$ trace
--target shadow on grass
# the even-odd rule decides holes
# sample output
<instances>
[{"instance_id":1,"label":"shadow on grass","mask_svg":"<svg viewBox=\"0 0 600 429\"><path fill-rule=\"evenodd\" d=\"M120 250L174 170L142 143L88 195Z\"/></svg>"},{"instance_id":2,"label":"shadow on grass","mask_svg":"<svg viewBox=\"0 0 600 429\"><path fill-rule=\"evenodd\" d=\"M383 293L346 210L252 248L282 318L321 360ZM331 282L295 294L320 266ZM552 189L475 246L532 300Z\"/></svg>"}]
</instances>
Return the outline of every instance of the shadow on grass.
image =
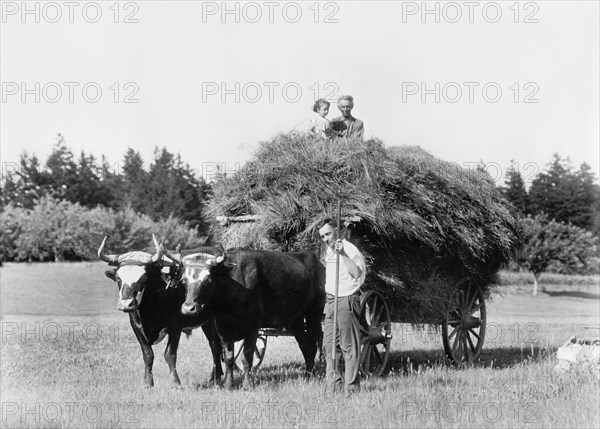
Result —
<instances>
[{"instance_id":1,"label":"shadow on grass","mask_svg":"<svg viewBox=\"0 0 600 429\"><path fill-rule=\"evenodd\" d=\"M385 373L400 374L406 374L423 371L429 369L442 366L459 370L462 368L476 367L482 367L500 369L511 367L523 362L534 361L546 358L549 353L555 353L554 349L549 350L544 346L532 345L528 345L522 349L521 347L504 347L483 349L481 354L478 360L472 364L460 365L454 365L446 356L443 350L421 350L395 351L390 354Z\"/></svg>"},{"instance_id":2,"label":"shadow on grass","mask_svg":"<svg viewBox=\"0 0 600 429\"><path fill-rule=\"evenodd\" d=\"M315 369L308 377L306 376L303 363L291 362L286 364L274 365L262 364L258 369L254 368L251 374L252 379L256 388L262 384L273 385L285 384L299 380L320 380L325 375L325 366L319 364L318 359L315 364ZM223 388L222 381L220 385L215 385L212 379L208 379L202 382L194 383L194 389L199 390L213 388ZM235 369L233 375L233 389L237 390L242 388L243 371Z\"/></svg>"},{"instance_id":3,"label":"shadow on grass","mask_svg":"<svg viewBox=\"0 0 600 429\"><path fill-rule=\"evenodd\" d=\"M600 294L581 291L555 291L557 292L549 291L542 291L540 292L552 297L569 297L587 299L596 299L596 300L600 299Z\"/></svg>"},{"instance_id":4,"label":"shadow on grass","mask_svg":"<svg viewBox=\"0 0 600 429\"><path fill-rule=\"evenodd\" d=\"M422 372L433 369L443 367L459 371L469 368L483 368L502 369L512 367L521 363L533 362L547 358L548 354L555 353L556 349L549 349L544 346L529 345L523 348L519 347L503 347L483 349L480 357L475 363L462 365L455 365L448 360L443 350L418 350L396 351L391 352L382 378L407 375ZM256 387L262 384L273 386L301 380L323 380L325 373L325 364L320 365L317 359L315 371L307 379L304 369L304 364L296 362L276 365L261 365L258 370L253 370L253 379ZM241 389L242 375L241 371L234 371L234 389ZM200 388L210 387L205 384Z\"/></svg>"}]
</instances>

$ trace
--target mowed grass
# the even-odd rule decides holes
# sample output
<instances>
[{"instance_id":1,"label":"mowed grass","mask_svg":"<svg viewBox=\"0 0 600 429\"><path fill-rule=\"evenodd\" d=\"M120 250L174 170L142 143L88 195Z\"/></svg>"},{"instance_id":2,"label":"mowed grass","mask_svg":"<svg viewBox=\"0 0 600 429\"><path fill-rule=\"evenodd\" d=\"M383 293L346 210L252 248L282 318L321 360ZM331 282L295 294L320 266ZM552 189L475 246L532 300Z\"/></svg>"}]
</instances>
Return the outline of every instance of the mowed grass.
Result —
<instances>
[{"instance_id":1,"label":"mowed grass","mask_svg":"<svg viewBox=\"0 0 600 429\"><path fill-rule=\"evenodd\" d=\"M227 392L206 384L212 366L207 342L199 329L188 339L182 337L177 367L184 389L171 389L163 354L165 342L155 346L154 389L143 389L143 363L140 348L130 329L127 315L113 309L117 288L104 276L105 264L8 264L0 270L1 323L2 327L0 381L1 427L504 427L598 427L600 421L597 407L600 396L599 381L589 371L579 370L562 376L554 372L556 348L574 334L599 335L584 326L600 324L600 304L596 288L583 295L555 286L549 293L534 297L515 288L504 288L504 296L496 295L488 305L488 337L480 363L459 369L445 362L440 331L428 325L419 330L405 324L394 324L391 356L385 376L363 380L361 392L351 397L324 395L322 378L303 379L301 354L292 337L269 338L265 360L255 375L255 390ZM236 374L236 386L241 378Z\"/></svg>"}]
</instances>

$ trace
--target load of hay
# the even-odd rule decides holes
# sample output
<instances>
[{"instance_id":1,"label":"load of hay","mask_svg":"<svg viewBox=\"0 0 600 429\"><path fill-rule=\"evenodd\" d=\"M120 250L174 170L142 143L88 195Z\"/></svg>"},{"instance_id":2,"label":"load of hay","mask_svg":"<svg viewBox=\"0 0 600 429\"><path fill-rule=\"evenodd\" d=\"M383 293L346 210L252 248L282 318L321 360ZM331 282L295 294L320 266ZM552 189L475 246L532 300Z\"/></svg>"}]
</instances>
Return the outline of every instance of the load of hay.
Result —
<instances>
[{"instance_id":1,"label":"load of hay","mask_svg":"<svg viewBox=\"0 0 600 429\"><path fill-rule=\"evenodd\" d=\"M490 177L483 171L470 171L453 164L439 160L418 147L386 147L378 139L364 142L341 139L333 142L298 134L281 135L260 144L253 159L232 176L219 178L213 187L214 194L205 211L206 218L213 223L214 240L224 246L287 251L308 250L321 252L317 229L320 222L327 217L336 218L337 202L342 199L342 218L352 221L350 238L363 252L367 259L368 275L363 289L375 289L384 295L395 322L439 323L457 288L477 286L488 296L496 281L497 272L511 254L515 241L514 220L509 211L508 203L499 195ZM252 217L254 222L215 222L216 217L226 218Z\"/></svg>"}]
</instances>

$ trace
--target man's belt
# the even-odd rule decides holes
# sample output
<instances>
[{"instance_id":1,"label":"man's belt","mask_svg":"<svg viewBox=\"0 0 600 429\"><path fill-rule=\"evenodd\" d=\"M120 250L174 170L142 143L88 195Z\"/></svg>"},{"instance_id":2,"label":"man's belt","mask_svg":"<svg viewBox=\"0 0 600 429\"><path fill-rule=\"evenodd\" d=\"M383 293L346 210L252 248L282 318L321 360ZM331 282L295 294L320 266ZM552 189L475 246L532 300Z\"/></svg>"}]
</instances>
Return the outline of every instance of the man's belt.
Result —
<instances>
[{"instance_id":1,"label":"man's belt","mask_svg":"<svg viewBox=\"0 0 600 429\"><path fill-rule=\"evenodd\" d=\"M329 299L335 299L335 296L333 294L327 293L326 294L326 298ZM345 296L341 297L337 297L340 298L347 297L356 295L356 296L360 295L359 291L357 291L352 294Z\"/></svg>"}]
</instances>

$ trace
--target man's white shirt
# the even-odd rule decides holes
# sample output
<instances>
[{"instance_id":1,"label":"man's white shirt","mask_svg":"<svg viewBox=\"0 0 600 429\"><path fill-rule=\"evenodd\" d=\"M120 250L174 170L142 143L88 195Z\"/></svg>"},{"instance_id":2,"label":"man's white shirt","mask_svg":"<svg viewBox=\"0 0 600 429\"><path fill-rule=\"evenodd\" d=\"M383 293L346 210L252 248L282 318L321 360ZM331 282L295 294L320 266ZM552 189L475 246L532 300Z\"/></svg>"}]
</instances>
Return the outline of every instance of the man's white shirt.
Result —
<instances>
[{"instance_id":1,"label":"man's white shirt","mask_svg":"<svg viewBox=\"0 0 600 429\"><path fill-rule=\"evenodd\" d=\"M342 297L351 295L357 291L364 282L366 275L366 266L364 258L360 251L351 243L345 240L342 240L344 250L347 255L361 270L361 276L357 278L352 278L341 255L339 262L339 291L338 296ZM336 252L328 246L325 254L326 280L325 288L327 293L333 295L335 294L336 268Z\"/></svg>"}]
</instances>

